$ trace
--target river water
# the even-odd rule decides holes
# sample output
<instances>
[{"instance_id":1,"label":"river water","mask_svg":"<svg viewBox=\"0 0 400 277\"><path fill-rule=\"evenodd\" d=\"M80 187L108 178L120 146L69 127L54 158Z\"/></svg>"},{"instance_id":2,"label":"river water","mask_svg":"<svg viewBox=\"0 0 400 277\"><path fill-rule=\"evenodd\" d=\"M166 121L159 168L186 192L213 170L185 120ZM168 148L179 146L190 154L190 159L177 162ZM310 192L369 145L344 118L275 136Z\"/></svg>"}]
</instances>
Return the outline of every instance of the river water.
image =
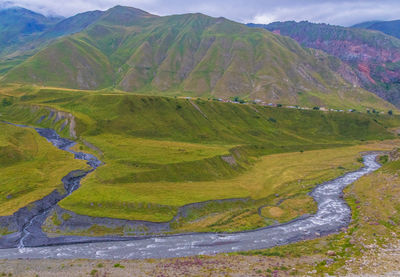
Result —
<instances>
[{"instance_id":1,"label":"river water","mask_svg":"<svg viewBox=\"0 0 400 277\"><path fill-rule=\"evenodd\" d=\"M368 154L363 157L365 166L357 171L346 174L336 179L324 183L316 187L310 194L318 204L318 210L316 214L310 216L297 219L288 223L259 229L252 231L230 234L219 234L207 233L185 234L136 239L125 241L112 241L84 243L86 239L77 237L75 241L84 242L77 244L63 244L62 240L58 240L61 245L26 248L28 247L5 249L0 249L0 259L37 258L55 258L66 259L77 258L100 259L134 259L179 257L197 255L208 255L231 252L270 248L275 246L288 244L303 240L311 239L333 233L338 232L349 225L351 218L351 210L342 198L343 189L363 176L380 168L380 164L376 162L377 154ZM70 148L72 142L60 137L53 130L45 129L36 129L40 135L46 138L54 145L63 150L71 152ZM77 158L88 160L94 169L102 163L91 155L73 152Z\"/></svg>"}]
</instances>

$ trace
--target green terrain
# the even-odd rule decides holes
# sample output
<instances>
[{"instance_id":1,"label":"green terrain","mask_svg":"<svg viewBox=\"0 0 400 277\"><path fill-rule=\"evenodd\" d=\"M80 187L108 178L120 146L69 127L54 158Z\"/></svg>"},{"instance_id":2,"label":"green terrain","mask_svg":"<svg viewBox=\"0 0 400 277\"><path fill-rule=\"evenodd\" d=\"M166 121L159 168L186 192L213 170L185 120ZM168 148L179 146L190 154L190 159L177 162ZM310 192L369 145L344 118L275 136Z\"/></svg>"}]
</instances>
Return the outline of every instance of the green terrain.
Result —
<instances>
[{"instance_id":1,"label":"green terrain","mask_svg":"<svg viewBox=\"0 0 400 277\"><path fill-rule=\"evenodd\" d=\"M317 212L317 204L309 194L317 185L363 167L362 155L369 151L383 151L379 158L382 168L361 178L346 188L343 197L353 211L350 226L330 235L315 233L314 239L262 250L212 256L140 261L30 260L0 261L0 276L65 276L135 275L140 276L212 275L277 276L365 274L398 270L398 238L400 234L400 152L400 98L398 93L400 76L400 40L394 37L396 22L369 22L350 28L304 22L279 22L268 25L246 25L197 13L166 16L157 16L135 8L117 6L108 10L87 12L67 18L51 18L20 8L0 9L0 217L11 215L23 207L41 209L31 204L56 190L64 191L61 179L72 171L92 169L82 160L74 159L73 154L58 149L30 127L52 128L63 137L77 142L71 149L95 155L103 164L83 177L79 188L46 211L46 220L36 225L48 236L125 236L156 235L199 232L239 232L283 223ZM18 221L22 218L8 217L1 222L0 236L12 233L8 219ZM10 241L19 236L30 239L29 228L10 236ZM18 127L7 122L31 126Z\"/></svg>"},{"instance_id":2,"label":"green terrain","mask_svg":"<svg viewBox=\"0 0 400 277\"><path fill-rule=\"evenodd\" d=\"M30 203L46 196L56 189L63 191L64 189L61 180L69 171L80 169L86 169L85 162L74 160L73 155L57 149L50 144L43 138L38 135L34 129L17 127L0 122L0 181L1 185L0 192L0 216L10 215Z\"/></svg>"},{"instance_id":3,"label":"green terrain","mask_svg":"<svg viewBox=\"0 0 400 277\"><path fill-rule=\"evenodd\" d=\"M292 39L276 35L264 30L251 28L222 18L214 18L199 14L189 14L160 17L132 8L117 6L101 14L96 14L88 18L79 14L77 21L82 20L88 25L80 32L66 36L42 48L39 52L8 72L3 79L3 83L22 83L78 89L99 89L112 88L130 92L155 95L175 96L213 97L226 99L237 96L246 99L258 99L278 104L313 106L324 106L340 108L377 108L392 109L394 108L371 93L355 86L341 75L353 73L338 59L318 51L304 48ZM72 18L64 21L56 25L68 35L69 31L68 26L80 26Z\"/></svg>"},{"instance_id":4,"label":"green terrain","mask_svg":"<svg viewBox=\"0 0 400 277\"><path fill-rule=\"evenodd\" d=\"M315 210L313 202L306 194L317 184L358 168L361 164L357 160L361 151L391 149L392 145L371 142L395 138L388 130L398 125L398 117L393 115L314 111L268 107L252 104L223 103L213 100L136 95L109 91L80 91L45 88L11 86L2 90L3 98L0 110L2 120L54 128L65 136L75 138L80 143L76 147L95 154L106 163L83 181L82 187L60 203L61 207L76 213L94 216L155 221L170 221L176 214L179 207L190 203L219 199L242 198L246 201L209 205L192 213L188 218L175 226L176 230L213 230L217 231L250 229L271 224L271 220L286 221ZM256 210L263 206L268 206L259 215ZM299 203L305 207L297 207Z\"/></svg>"},{"instance_id":5,"label":"green terrain","mask_svg":"<svg viewBox=\"0 0 400 277\"><path fill-rule=\"evenodd\" d=\"M192 14L159 17L137 9L118 6L104 12L90 12L50 23L31 38L32 53L9 59L15 66L4 71L0 91L0 120L56 129L63 136L77 141L75 148L95 155L105 163L82 181L81 188L59 203L60 207L80 215L160 222L172 221L182 206L194 203L209 201L200 208L190 208L184 217L172 223L173 231L232 231L247 230L293 219L316 210L315 202L307 195L315 185L361 167L360 152L371 150L391 150L394 144L386 141L397 138L395 130L399 125L398 109L377 96L354 85L348 77L355 72L338 59L319 51L305 48L292 39L224 19ZM38 194L26 201L7 187L3 193L27 204L42 197ZM13 183L21 182L38 166L34 162L25 164L28 175L22 174ZM53 214L46 224L57 228L62 218ZM118 232L98 228L94 235ZM264 105L261 100L283 105L272 107ZM342 111L318 111L321 106ZM17 141L13 145L24 146L24 137ZM66 175L71 168L59 167ZM43 194L54 188L55 181ZM219 98L235 100L227 103ZM300 109L305 106L315 109Z\"/></svg>"}]
</instances>

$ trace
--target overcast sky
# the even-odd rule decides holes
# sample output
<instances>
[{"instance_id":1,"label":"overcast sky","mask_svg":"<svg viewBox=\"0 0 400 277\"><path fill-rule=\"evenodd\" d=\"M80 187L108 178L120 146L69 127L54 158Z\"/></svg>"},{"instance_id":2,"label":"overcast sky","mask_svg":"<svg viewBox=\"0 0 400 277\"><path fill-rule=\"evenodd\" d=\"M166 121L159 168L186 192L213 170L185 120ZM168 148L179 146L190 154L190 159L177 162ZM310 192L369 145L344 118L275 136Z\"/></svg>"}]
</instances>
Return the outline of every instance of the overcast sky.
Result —
<instances>
[{"instance_id":1,"label":"overcast sky","mask_svg":"<svg viewBox=\"0 0 400 277\"><path fill-rule=\"evenodd\" d=\"M165 15L198 12L217 17L222 16L235 21L246 23L250 22L259 23L269 23L275 21L297 20L295 21L307 20L313 22L322 22L346 26L365 21L372 20L389 20L400 19L400 0L279 0L67 0L63 1L55 0L0 0L0 6L16 5L49 15L55 14L65 16L70 16L80 12L99 9L104 10L116 5L124 5L139 8L158 15Z\"/></svg>"}]
</instances>

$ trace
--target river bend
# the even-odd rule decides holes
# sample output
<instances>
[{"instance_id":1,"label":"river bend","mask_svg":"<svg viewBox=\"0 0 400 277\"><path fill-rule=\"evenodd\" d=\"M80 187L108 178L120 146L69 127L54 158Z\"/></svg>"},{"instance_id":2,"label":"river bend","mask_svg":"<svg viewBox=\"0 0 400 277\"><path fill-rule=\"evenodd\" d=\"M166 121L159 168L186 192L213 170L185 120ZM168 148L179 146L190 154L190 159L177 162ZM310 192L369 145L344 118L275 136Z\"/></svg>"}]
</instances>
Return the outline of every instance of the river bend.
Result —
<instances>
[{"instance_id":1,"label":"river bend","mask_svg":"<svg viewBox=\"0 0 400 277\"><path fill-rule=\"evenodd\" d=\"M100 259L134 259L179 257L197 255L208 255L231 252L270 248L275 246L288 244L334 233L349 225L351 218L351 210L342 198L344 188L368 173L375 171L381 167L376 161L377 153L363 156L364 167L356 171L348 173L340 177L317 186L310 194L318 204L318 210L316 214L307 217L303 217L284 224L272 226L251 231L229 234L200 233L175 235L135 239L131 239L127 241L86 242L94 239L82 238L76 240L80 244L63 244L60 240L60 245L43 247L0 249L0 259L39 258L52 258L73 259L77 258ZM101 162L91 155L70 150L72 142L57 135L54 130L44 129L35 129L43 136L54 145L63 150L73 152L77 158L87 160L94 170Z\"/></svg>"}]
</instances>

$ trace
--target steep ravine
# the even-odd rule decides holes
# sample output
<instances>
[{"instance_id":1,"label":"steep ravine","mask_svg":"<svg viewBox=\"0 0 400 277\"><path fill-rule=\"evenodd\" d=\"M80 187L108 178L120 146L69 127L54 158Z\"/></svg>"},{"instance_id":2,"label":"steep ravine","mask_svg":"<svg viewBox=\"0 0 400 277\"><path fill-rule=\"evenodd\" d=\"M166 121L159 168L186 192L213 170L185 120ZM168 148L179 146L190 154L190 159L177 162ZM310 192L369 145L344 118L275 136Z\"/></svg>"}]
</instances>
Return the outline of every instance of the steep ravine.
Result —
<instances>
[{"instance_id":1,"label":"steep ravine","mask_svg":"<svg viewBox=\"0 0 400 277\"><path fill-rule=\"evenodd\" d=\"M326 235L339 231L350 223L351 217L351 210L342 198L342 192L345 187L363 176L380 168L380 166L376 161L377 153L364 155L365 167L317 186L310 194L318 204L318 212L313 215L297 219L287 223L245 232L228 234L199 233L164 236L135 238L131 237L100 237L64 236L49 238L42 232L41 227L50 210L61 200L77 189L82 178L102 164L97 158L89 154L69 150L74 142L60 137L54 130L37 128L38 133L60 149L74 153L76 158L86 160L92 168L90 172L76 171L72 172L62 179L67 193L61 195L56 191L34 204L32 209L24 208L17 212L13 216L0 218L0 223L8 223L17 227L18 232L1 237L0 242L0 248L0 259L33 258L79 258L102 259L131 259L177 257L204 254L210 254L268 248Z\"/></svg>"}]
</instances>

